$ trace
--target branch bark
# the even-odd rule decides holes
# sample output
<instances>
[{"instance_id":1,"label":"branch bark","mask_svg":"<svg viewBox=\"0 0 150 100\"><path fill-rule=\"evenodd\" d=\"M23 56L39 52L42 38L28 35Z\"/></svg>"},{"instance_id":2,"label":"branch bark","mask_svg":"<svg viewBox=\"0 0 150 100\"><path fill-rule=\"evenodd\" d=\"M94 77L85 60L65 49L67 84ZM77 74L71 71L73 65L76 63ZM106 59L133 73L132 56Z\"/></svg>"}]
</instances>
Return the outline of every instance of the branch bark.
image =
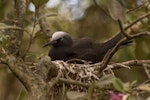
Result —
<instances>
[{"instance_id":1,"label":"branch bark","mask_svg":"<svg viewBox=\"0 0 150 100\"><path fill-rule=\"evenodd\" d=\"M42 32L48 36L52 37L51 36L51 35L48 23L46 21L45 10L45 6L40 6L42 7L36 8L36 12L35 12L37 16L38 21L40 26L41 32Z\"/></svg>"},{"instance_id":2,"label":"branch bark","mask_svg":"<svg viewBox=\"0 0 150 100\"><path fill-rule=\"evenodd\" d=\"M37 65L36 64L37 71L35 74L29 67L29 65L24 62L20 56L20 51L21 43L23 35L23 30L13 29L12 29L10 34L10 38L9 39L10 43L7 50L8 54L7 53L6 59L7 59L5 63L14 74L22 83L25 87L29 93L29 96L30 100L47 100L47 90L46 77L48 73L49 67L51 65L50 62L50 57L41 59ZM22 29L24 29L25 23L25 18L27 5L27 1L25 0L14 0L14 5L15 11L16 17L15 15L16 21L15 26L19 27Z\"/></svg>"},{"instance_id":3,"label":"branch bark","mask_svg":"<svg viewBox=\"0 0 150 100\"><path fill-rule=\"evenodd\" d=\"M20 55L19 54L19 52L21 44L23 34L23 30L13 29L10 31L12 33L9 33L10 35L9 41L11 41L8 47L8 52L7 50L8 54ZM25 22L26 10L26 4L27 6L26 0L14 0L15 2L14 9L15 7L15 19L16 17L15 22L16 20L15 25L15 26L20 27L22 29L24 29Z\"/></svg>"}]
</instances>

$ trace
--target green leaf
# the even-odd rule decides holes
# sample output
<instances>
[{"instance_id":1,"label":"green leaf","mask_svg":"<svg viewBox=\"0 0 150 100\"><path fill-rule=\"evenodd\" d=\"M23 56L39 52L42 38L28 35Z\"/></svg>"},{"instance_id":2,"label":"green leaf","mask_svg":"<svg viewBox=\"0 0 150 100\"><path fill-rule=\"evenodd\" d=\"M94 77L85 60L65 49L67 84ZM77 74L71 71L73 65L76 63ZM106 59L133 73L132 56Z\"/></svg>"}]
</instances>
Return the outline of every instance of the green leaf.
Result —
<instances>
[{"instance_id":1,"label":"green leaf","mask_svg":"<svg viewBox=\"0 0 150 100\"><path fill-rule=\"evenodd\" d=\"M0 42L4 48L5 48L8 42L7 40L8 40L9 35L6 35L2 33L0 35Z\"/></svg>"},{"instance_id":2,"label":"green leaf","mask_svg":"<svg viewBox=\"0 0 150 100\"><path fill-rule=\"evenodd\" d=\"M33 53L31 52L28 52L27 55L27 57L34 58L38 57Z\"/></svg>"},{"instance_id":3,"label":"green leaf","mask_svg":"<svg viewBox=\"0 0 150 100\"><path fill-rule=\"evenodd\" d=\"M129 96L127 100L135 100L137 99L133 96Z\"/></svg>"},{"instance_id":4,"label":"green leaf","mask_svg":"<svg viewBox=\"0 0 150 100\"><path fill-rule=\"evenodd\" d=\"M149 45L148 47L149 43L149 41L147 46L147 42L143 41L145 40L144 36L143 38L139 38L135 40L136 43L135 47L136 45L135 50L135 54L136 58L141 59L147 59L147 55L149 52L149 47L148 49Z\"/></svg>"},{"instance_id":5,"label":"green leaf","mask_svg":"<svg viewBox=\"0 0 150 100\"><path fill-rule=\"evenodd\" d=\"M70 91L68 92L67 92L66 96L67 94L67 99L72 100L84 100L82 99L87 97L85 93L83 92Z\"/></svg>"},{"instance_id":6,"label":"green leaf","mask_svg":"<svg viewBox=\"0 0 150 100\"><path fill-rule=\"evenodd\" d=\"M21 28L16 26L10 25L8 25L4 23L0 23L0 30L9 29L15 29L24 30Z\"/></svg>"},{"instance_id":7,"label":"green leaf","mask_svg":"<svg viewBox=\"0 0 150 100\"><path fill-rule=\"evenodd\" d=\"M106 12L110 14L109 15L115 20L118 20L119 19L123 16L123 12L121 4L116 0L96 0L97 4Z\"/></svg>"},{"instance_id":8,"label":"green leaf","mask_svg":"<svg viewBox=\"0 0 150 100\"><path fill-rule=\"evenodd\" d=\"M101 8L107 13L108 13L107 4L108 3L107 0L96 0L96 2L99 6Z\"/></svg>"},{"instance_id":9,"label":"green leaf","mask_svg":"<svg viewBox=\"0 0 150 100\"><path fill-rule=\"evenodd\" d=\"M111 84L111 82L112 84L115 79L115 76L111 74L110 75L106 75L101 78L100 79L100 80L95 83L96 86L100 88L102 88L106 86Z\"/></svg>"},{"instance_id":10,"label":"green leaf","mask_svg":"<svg viewBox=\"0 0 150 100\"><path fill-rule=\"evenodd\" d=\"M121 18L123 14L122 7L118 1L114 0L106 0L108 1L107 6L109 12L111 17L115 20L117 20Z\"/></svg>"},{"instance_id":11,"label":"green leaf","mask_svg":"<svg viewBox=\"0 0 150 100\"><path fill-rule=\"evenodd\" d=\"M95 89L95 82L93 82L88 89L89 97L91 97L94 89Z\"/></svg>"},{"instance_id":12,"label":"green leaf","mask_svg":"<svg viewBox=\"0 0 150 100\"><path fill-rule=\"evenodd\" d=\"M119 91L124 93L126 90L124 85L122 81L118 78L117 78L113 81L113 85L115 89Z\"/></svg>"}]
</instances>

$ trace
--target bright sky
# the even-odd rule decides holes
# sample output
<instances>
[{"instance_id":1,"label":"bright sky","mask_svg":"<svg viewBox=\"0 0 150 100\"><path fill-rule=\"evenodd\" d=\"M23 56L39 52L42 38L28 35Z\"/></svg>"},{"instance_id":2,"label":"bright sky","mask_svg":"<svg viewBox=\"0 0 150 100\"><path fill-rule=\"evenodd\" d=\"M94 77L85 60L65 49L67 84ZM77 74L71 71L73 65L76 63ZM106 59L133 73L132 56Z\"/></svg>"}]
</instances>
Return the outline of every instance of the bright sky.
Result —
<instances>
[{"instance_id":1,"label":"bright sky","mask_svg":"<svg viewBox=\"0 0 150 100\"><path fill-rule=\"evenodd\" d=\"M83 1L79 0L62 0L64 1L60 0L48 0L50 1L46 4L47 8L51 8L58 7L58 5L60 5L59 7L59 11L58 11L60 15L68 20L77 20L83 18L84 15L86 10L90 5L90 1L89 3L90 0L81 0ZM34 12L35 10L35 8L33 4L31 3L30 2L29 9L30 11Z\"/></svg>"}]
</instances>

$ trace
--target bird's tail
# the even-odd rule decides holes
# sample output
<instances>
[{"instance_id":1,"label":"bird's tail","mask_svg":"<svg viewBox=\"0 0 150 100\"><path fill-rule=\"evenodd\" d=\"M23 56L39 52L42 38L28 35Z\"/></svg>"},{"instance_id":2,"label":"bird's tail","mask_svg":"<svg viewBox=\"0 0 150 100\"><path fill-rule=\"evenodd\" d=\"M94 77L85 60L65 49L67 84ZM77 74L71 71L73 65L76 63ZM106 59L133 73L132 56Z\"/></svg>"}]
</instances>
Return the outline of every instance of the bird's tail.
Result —
<instances>
[{"instance_id":1,"label":"bird's tail","mask_svg":"<svg viewBox=\"0 0 150 100\"><path fill-rule=\"evenodd\" d=\"M104 46L108 48L106 49L110 49L114 47L122 38L122 34L120 33L118 34L112 38L108 40L104 43L106 45Z\"/></svg>"},{"instance_id":2,"label":"bird's tail","mask_svg":"<svg viewBox=\"0 0 150 100\"><path fill-rule=\"evenodd\" d=\"M120 33L118 34L112 38L108 40L104 43L105 47L105 50L103 51L111 49L122 39L122 34ZM121 43L121 47L131 44L133 42L130 40L126 42L122 44Z\"/></svg>"}]
</instances>

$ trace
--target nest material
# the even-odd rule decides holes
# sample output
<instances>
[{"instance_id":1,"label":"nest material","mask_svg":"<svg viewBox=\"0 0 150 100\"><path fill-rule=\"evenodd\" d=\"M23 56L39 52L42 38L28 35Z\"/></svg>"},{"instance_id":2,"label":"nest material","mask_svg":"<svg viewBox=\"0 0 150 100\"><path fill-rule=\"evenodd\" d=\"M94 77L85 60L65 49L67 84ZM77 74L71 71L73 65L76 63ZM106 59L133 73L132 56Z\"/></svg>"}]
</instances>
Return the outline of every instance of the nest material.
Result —
<instances>
[{"instance_id":1,"label":"nest material","mask_svg":"<svg viewBox=\"0 0 150 100\"><path fill-rule=\"evenodd\" d=\"M99 71L102 63L90 64L87 63L83 64L75 64L69 63L62 61L54 61L52 62L57 68L58 74L57 74L59 78L64 78L70 80L75 80L75 81L84 83L89 84L95 81L98 81L100 79L100 75ZM86 89L81 86L73 85L71 83L68 87L71 89L69 90L73 90L84 91L88 89ZM60 84L58 85L57 83L57 88Z\"/></svg>"},{"instance_id":2,"label":"nest material","mask_svg":"<svg viewBox=\"0 0 150 100\"><path fill-rule=\"evenodd\" d=\"M106 88L102 88L105 87L108 89L110 89L111 85L109 84L112 83L113 80L110 79L115 78L111 75L113 77L109 77L109 81L107 80L103 80L104 77L105 77L105 79L108 75L106 76L103 75L109 74L105 72L108 72L112 74L113 74L113 71L111 69L125 68L129 68L132 66L138 66L149 67L150 62L148 61L150 60L133 60L129 61L120 63L109 63L106 68L102 71L100 71L101 69L102 63L91 64L87 63L83 64L75 64L69 63L62 61L54 61L52 62L55 66L57 74L55 77L58 77L58 79L62 79L60 78L64 79L60 81L53 87L53 89L50 94L51 97L57 98L61 92L62 98L67 98L67 94L66 96L67 91L77 91L83 93L87 93L89 87L93 85L90 83L97 83L96 87L97 86L101 86L100 87L96 88L94 88L94 92L93 90L95 96L93 97L103 97L100 95L104 94L101 92L105 92L102 90ZM79 82L81 84L75 84ZM104 76L103 78L100 76ZM87 84L86 86L83 84ZM72 80L74 81L69 81ZM103 91L98 91L101 90ZM94 99L97 100L99 99ZM53 70L52 72L54 72ZM101 72L103 73L100 73ZM149 73L148 74L149 76ZM104 81L106 82L103 82ZM100 89L101 88L103 89Z\"/></svg>"},{"instance_id":3,"label":"nest material","mask_svg":"<svg viewBox=\"0 0 150 100\"><path fill-rule=\"evenodd\" d=\"M55 62L51 62L56 65L56 66L59 70L60 77L66 78L68 79L72 79L78 81L89 83L93 82L94 81L99 80L99 71L101 64L102 63L92 64L87 64L89 63L81 64L73 64L61 61L53 61Z\"/></svg>"},{"instance_id":4,"label":"nest material","mask_svg":"<svg viewBox=\"0 0 150 100\"><path fill-rule=\"evenodd\" d=\"M84 93L82 92L87 93L89 87L91 83L95 82L96 81L100 80L100 75L99 71L102 64L102 63L91 64L87 63L83 64L75 64L69 63L62 61L53 61L52 63L54 64L57 70L57 76L54 77L62 78L68 80L73 80L73 81L82 83L83 85L76 84L72 84L65 82L59 82L51 89L51 93L50 94L51 98L54 97L55 99L59 96L57 95L65 96L60 98L66 98L66 93L68 93L68 91L74 91L78 92L77 91L82 93ZM94 90L94 94L97 95L94 97L99 97L100 93L100 91L99 90L95 88ZM83 84L88 84L88 86L86 86ZM111 69L107 67L107 71L109 69ZM110 65L107 66L111 67ZM60 99L59 97L58 99Z\"/></svg>"}]
</instances>

